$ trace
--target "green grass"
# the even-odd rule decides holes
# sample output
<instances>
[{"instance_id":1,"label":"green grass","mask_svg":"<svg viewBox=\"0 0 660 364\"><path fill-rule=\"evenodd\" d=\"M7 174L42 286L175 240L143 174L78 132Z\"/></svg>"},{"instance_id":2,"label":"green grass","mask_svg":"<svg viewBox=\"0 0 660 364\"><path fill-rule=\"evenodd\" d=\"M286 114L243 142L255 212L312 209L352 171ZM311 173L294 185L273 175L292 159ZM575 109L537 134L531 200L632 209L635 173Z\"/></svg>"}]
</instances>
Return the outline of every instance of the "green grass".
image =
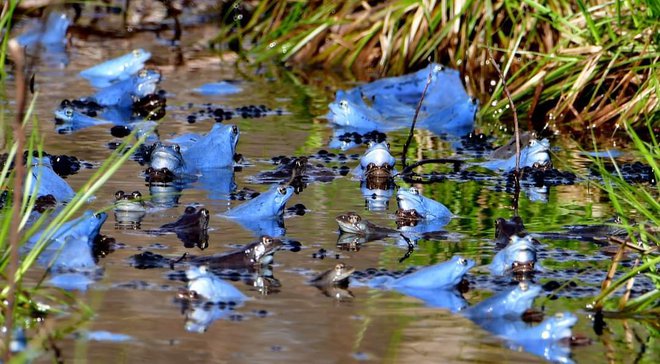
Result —
<instances>
[{"instance_id":1,"label":"green grass","mask_svg":"<svg viewBox=\"0 0 660 364\"><path fill-rule=\"evenodd\" d=\"M656 268L660 265L660 254L658 250L660 246L660 187L657 183L660 179L660 171L658 163L660 159L660 145L652 132L650 142L644 142L632 128L626 127L628 133L637 152L644 162L653 168L656 185L632 185L624 179L619 168L614 160L609 161L615 166L615 172L608 172L605 167L605 161L596 157L595 161L603 180L596 185L607 193L618 216L622 217L623 227L628 231L628 239L631 243L644 249L647 253L640 253L637 266L624 273L622 277L603 287L602 293L594 299L593 307L597 309L604 307L608 309L627 314L640 314L651 313L655 315L660 315L660 276ZM613 292L627 284L633 285L636 274L644 274L652 280L656 288L638 297L619 300L618 305L612 301L606 301ZM614 258L610 270L614 271L617 267L617 263ZM631 217L637 218L636 223Z\"/></svg>"},{"instance_id":2,"label":"green grass","mask_svg":"<svg viewBox=\"0 0 660 364\"><path fill-rule=\"evenodd\" d=\"M644 120L632 118L642 112L657 115L650 121L658 126L658 102L660 47L660 7L656 0L573 1L563 0L538 1L530 0L478 0L436 2L407 0L382 2L372 6L361 0L338 2L329 0L314 2L261 0L251 9L246 4L241 11L227 11L227 16L243 16L243 22L235 21L221 27L215 42L241 44L244 59L259 63L274 61L305 67L314 66L351 68L365 80L385 75L397 75L422 67L429 57L436 61L459 69L467 78L469 91L482 100L481 118L493 119L509 116L501 85L487 54L489 48L502 68L518 110L540 122L584 132L591 128L614 127L626 121L637 128Z\"/></svg>"}]
</instances>

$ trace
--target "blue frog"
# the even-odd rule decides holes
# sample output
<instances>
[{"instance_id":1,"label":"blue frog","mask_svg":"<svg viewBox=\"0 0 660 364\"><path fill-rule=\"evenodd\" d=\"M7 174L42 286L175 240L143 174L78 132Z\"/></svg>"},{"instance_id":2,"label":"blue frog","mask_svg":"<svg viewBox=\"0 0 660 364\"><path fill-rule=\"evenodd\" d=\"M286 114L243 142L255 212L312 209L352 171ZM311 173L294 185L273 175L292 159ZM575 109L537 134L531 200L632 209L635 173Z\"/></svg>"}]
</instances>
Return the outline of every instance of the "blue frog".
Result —
<instances>
[{"instance_id":1,"label":"blue frog","mask_svg":"<svg viewBox=\"0 0 660 364\"><path fill-rule=\"evenodd\" d=\"M418 290L434 290L453 289L459 284L463 277L476 263L470 259L465 259L459 256L454 256L450 260L430 266L424 267L412 273L403 276L399 278L395 278L391 276L379 276L371 279L365 283L358 282L354 280L350 281L352 285L366 285L373 288Z\"/></svg>"},{"instance_id":2,"label":"blue frog","mask_svg":"<svg viewBox=\"0 0 660 364\"><path fill-rule=\"evenodd\" d=\"M102 106L113 106L121 108L131 108L134 102L139 99L156 92L159 83L161 79L161 74L157 70L149 69L141 69L138 73L118 82L103 88L93 95L92 99Z\"/></svg>"},{"instance_id":3,"label":"blue frog","mask_svg":"<svg viewBox=\"0 0 660 364\"><path fill-rule=\"evenodd\" d=\"M207 170L219 169L232 167L234 163L234 155L239 138L239 130L235 125L215 124L209 133L203 136L195 134L187 134L173 140L181 144L166 145L160 142L155 144L151 153L150 167L157 170L167 168L176 175L194 175L199 173L203 174Z\"/></svg>"},{"instance_id":4,"label":"blue frog","mask_svg":"<svg viewBox=\"0 0 660 364\"><path fill-rule=\"evenodd\" d=\"M353 173L362 179L373 178L382 178L389 179L395 172L394 167L397 160L390 154L389 144L385 141L380 143L371 143L360 160L360 164L354 169Z\"/></svg>"},{"instance_id":5,"label":"blue frog","mask_svg":"<svg viewBox=\"0 0 660 364\"><path fill-rule=\"evenodd\" d=\"M509 244L495 255L489 267L492 274L500 276L511 272L518 273L528 273L534 270L534 266L537 260L536 253L537 252L536 243L530 234L523 237L512 235L510 238Z\"/></svg>"},{"instance_id":6,"label":"blue frog","mask_svg":"<svg viewBox=\"0 0 660 364\"><path fill-rule=\"evenodd\" d=\"M550 145L548 139L539 140L532 138L521 151L520 156L520 168L527 167L548 167L552 165L549 153ZM515 169L516 154L504 159L498 159L476 164L489 169L509 172Z\"/></svg>"},{"instance_id":7,"label":"blue frog","mask_svg":"<svg viewBox=\"0 0 660 364\"><path fill-rule=\"evenodd\" d=\"M59 203L68 201L74 197L75 193L68 183L58 175L54 171L49 157L37 158L32 157L29 163L31 166L28 170L26 181L27 185L26 187L31 189L29 194L39 196L52 195Z\"/></svg>"},{"instance_id":8,"label":"blue frog","mask_svg":"<svg viewBox=\"0 0 660 364\"><path fill-rule=\"evenodd\" d=\"M69 106L56 109L54 113L56 122L56 130L58 134L69 134L75 131L93 126L102 125L113 124L113 122L105 119L96 118L88 116L76 110Z\"/></svg>"},{"instance_id":9,"label":"blue frog","mask_svg":"<svg viewBox=\"0 0 660 364\"><path fill-rule=\"evenodd\" d=\"M277 185L273 185L270 189L253 199L227 211L223 216L229 218L243 220L257 220L281 217L284 211L285 205L294 192L294 188L290 186Z\"/></svg>"},{"instance_id":10,"label":"blue frog","mask_svg":"<svg viewBox=\"0 0 660 364\"><path fill-rule=\"evenodd\" d=\"M124 80L136 73L144 67L144 63L151 58L151 53L142 49L135 49L129 53L113 59L104 62L79 72L80 76L88 80L92 86L99 88L109 86L113 83L119 81Z\"/></svg>"},{"instance_id":11,"label":"blue frog","mask_svg":"<svg viewBox=\"0 0 660 364\"><path fill-rule=\"evenodd\" d=\"M401 189L397 192L397 205L398 203L397 217L403 219L425 219L429 220L436 219L450 219L453 215L449 209L439 202L423 196L419 192L417 188L411 187L409 190Z\"/></svg>"},{"instance_id":12,"label":"blue frog","mask_svg":"<svg viewBox=\"0 0 660 364\"><path fill-rule=\"evenodd\" d=\"M17 37L17 41L21 46L26 47L28 52L33 52L40 48L36 46L41 44L41 57L48 65L55 66L65 66L69 63L66 51L66 36L67 30L71 22L67 15L61 12L56 11L52 11L48 16L45 24L30 29Z\"/></svg>"}]
</instances>

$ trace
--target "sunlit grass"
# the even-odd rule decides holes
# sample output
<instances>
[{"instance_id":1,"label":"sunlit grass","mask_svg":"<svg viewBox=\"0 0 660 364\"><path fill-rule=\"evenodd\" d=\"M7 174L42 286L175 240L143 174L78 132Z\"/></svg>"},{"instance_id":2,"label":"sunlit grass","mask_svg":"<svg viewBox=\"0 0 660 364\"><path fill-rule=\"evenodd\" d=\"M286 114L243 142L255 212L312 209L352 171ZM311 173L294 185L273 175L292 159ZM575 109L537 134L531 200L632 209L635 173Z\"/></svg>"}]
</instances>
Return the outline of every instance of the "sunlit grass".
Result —
<instances>
[{"instance_id":1,"label":"sunlit grass","mask_svg":"<svg viewBox=\"0 0 660 364\"><path fill-rule=\"evenodd\" d=\"M435 61L460 69L466 78L468 89L482 100L481 117L496 119L509 112L499 79L489 61L488 48L502 67L518 111L559 127L570 122L572 128L583 129L620 125L625 120L636 127L640 120L629 119L641 111L658 114L659 35L660 7L655 0L569 2L565 0L541 2L531 0L441 1L388 1L371 6L367 2L355 0L340 2L326 0L312 3L293 1L261 0L251 9L244 4L225 12L235 20L222 27L216 39L217 43L236 43L243 46L244 58L257 62L278 61L302 66L347 67L366 78L399 74L421 67L430 57Z\"/></svg>"}]
</instances>

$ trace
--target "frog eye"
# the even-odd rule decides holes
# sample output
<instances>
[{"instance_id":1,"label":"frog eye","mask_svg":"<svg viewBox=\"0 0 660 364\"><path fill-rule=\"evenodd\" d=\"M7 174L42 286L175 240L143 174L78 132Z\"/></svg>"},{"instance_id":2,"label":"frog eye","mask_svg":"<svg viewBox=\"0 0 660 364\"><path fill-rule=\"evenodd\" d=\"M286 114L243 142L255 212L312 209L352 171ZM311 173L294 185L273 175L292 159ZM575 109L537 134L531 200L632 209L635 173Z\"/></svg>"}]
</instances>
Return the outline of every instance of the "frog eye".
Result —
<instances>
[{"instance_id":1,"label":"frog eye","mask_svg":"<svg viewBox=\"0 0 660 364\"><path fill-rule=\"evenodd\" d=\"M132 51L132 53L134 57L137 57L141 56L142 52L142 50L140 49L136 49Z\"/></svg>"},{"instance_id":2,"label":"frog eye","mask_svg":"<svg viewBox=\"0 0 660 364\"><path fill-rule=\"evenodd\" d=\"M202 216L207 217L211 214L210 213L207 209L203 208L205 209L202 209L200 213L201 213Z\"/></svg>"},{"instance_id":3,"label":"frog eye","mask_svg":"<svg viewBox=\"0 0 660 364\"><path fill-rule=\"evenodd\" d=\"M176 145L173 145L173 148L175 152L179 153L180 151L180 146L178 144L174 144Z\"/></svg>"},{"instance_id":4,"label":"frog eye","mask_svg":"<svg viewBox=\"0 0 660 364\"><path fill-rule=\"evenodd\" d=\"M366 169L368 170L374 168L376 168L377 167L375 163L371 162L373 163L370 163L368 164Z\"/></svg>"},{"instance_id":5,"label":"frog eye","mask_svg":"<svg viewBox=\"0 0 660 364\"><path fill-rule=\"evenodd\" d=\"M271 237L267 236L263 236L262 238L262 242L265 244L272 244L273 241Z\"/></svg>"},{"instance_id":6,"label":"frog eye","mask_svg":"<svg viewBox=\"0 0 660 364\"><path fill-rule=\"evenodd\" d=\"M356 223L360 221L361 219L361 217L359 215L355 214L351 214L349 217L350 222L352 223Z\"/></svg>"},{"instance_id":7,"label":"frog eye","mask_svg":"<svg viewBox=\"0 0 660 364\"><path fill-rule=\"evenodd\" d=\"M123 198L125 194L123 190L120 190L115 193L115 198L118 200Z\"/></svg>"},{"instance_id":8,"label":"frog eye","mask_svg":"<svg viewBox=\"0 0 660 364\"><path fill-rule=\"evenodd\" d=\"M279 186L278 188L278 192L283 195L285 195L287 191L287 188L284 186Z\"/></svg>"},{"instance_id":9,"label":"frog eye","mask_svg":"<svg viewBox=\"0 0 660 364\"><path fill-rule=\"evenodd\" d=\"M410 193L415 195L419 195L419 190L417 188L413 187L412 186L409 190Z\"/></svg>"},{"instance_id":10,"label":"frog eye","mask_svg":"<svg viewBox=\"0 0 660 364\"><path fill-rule=\"evenodd\" d=\"M345 268L345 264L343 263L339 263L335 266L335 270L340 271L344 269Z\"/></svg>"},{"instance_id":11,"label":"frog eye","mask_svg":"<svg viewBox=\"0 0 660 364\"><path fill-rule=\"evenodd\" d=\"M466 266L468 262L467 261L467 260L463 258L459 258L458 263L461 265Z\"/></svg>"},{"instance_id":12,"label":"frog eye","mask_svg":"<svg viewBox=\"0 0 660 364\"><path fill-rule=\"evenodd\" d=\"M64 111L65 115L68 117L72 117L73 115L73 109L69 108L66 108Z\"/></svg>"},{"instance_id":13,"label":"frog eye","mask_svg":"<svg viewBox=\"0 0 660 364\"><path fill-rule=\"evenodd\" d=\"M143 69L139 71L138 76L140 78L146 78L148 74L148 71L145 69Z\"/></svg>"},{"instance_id":14,"label":"frog eye","mask_svg":"<svg viewBox=\"0 0 660 364\"><path fill-rule=\"evenodd\" d=\"M232 125L232 130L233 134L237 135L239 134L239 130L237 126L236 125Z\"/></svg>"},{"instance_id":15,"label":"frog eye","mask_svg":"<svg viewBox=\"0 0 660 364\"><path fill-rule=\"evenodd\" d=\"M370 150L376 143L372 141L369 141L367 145Z\"/></svg>"},{"instance_id":16,"label":"frog eye","mask_svg":"<svg viewBox=\"0 0 660 364\"><path fill-rule=\"evenodd\" d=\"M141 199L142 197L141 193L139 191L136 191L132 192L132 198L135 199Z\"/></svg>"},{"instance_id":17,"label":"frog eye","mask_svg":"<svg viewBox=\"0 0 660 364\"><path fill-rule=\"evenodd\" d=\"M341 105L339 106L345 109L349 108L348 107L348 102L345 100L341 100L339 104Z\"/></svg>"},{"instance_id":18,"label":"frog eye","mask_svg":"<svg viewBox=\"0 0 660 364\"><path fill-rule=\"evenodd\" d=\"M529 146L532 147L536 145L537 144L537 140L535 139L531 139L529 142Z\"/></svg>"},{"instance_id":19,"label":"frog eye","mask_svg":"<svg viewBox=\"0 0 660 364\"><path fill-rule=\"evenodd\" d=\"M187 206L184 212L186 214L191 214L195 213L196 209L192 206L188 206L188 208Z\"/></svg>"}]
</instances>

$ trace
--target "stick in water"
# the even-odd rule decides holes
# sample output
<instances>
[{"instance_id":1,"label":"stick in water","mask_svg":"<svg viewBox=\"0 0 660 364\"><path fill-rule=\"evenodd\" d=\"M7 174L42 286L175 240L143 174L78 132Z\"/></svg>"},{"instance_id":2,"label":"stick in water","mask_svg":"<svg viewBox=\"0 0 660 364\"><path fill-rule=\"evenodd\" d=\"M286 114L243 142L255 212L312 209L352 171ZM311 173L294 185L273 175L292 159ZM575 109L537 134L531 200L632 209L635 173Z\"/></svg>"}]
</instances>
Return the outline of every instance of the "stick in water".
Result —
<instances>
[{"instance_id":1,"label":"stick in water","mask_svg":"<svg viewBox=\"0 0 660 364\"><path fill-rule=\"evenodd\" d=\"M408 137L405 144L404 143L402 158L402 164L405 169L406 166L406 156L409 145L411 143L417 119L424 99L429 86L431 82L432 78L433 67L430 66L428 78L416 108L414 116L412 122Z\"/></svg>"},{"instance_id":2,"label":"stick in water","mask_svg":"<svg viewBox=\"0 0 660 364\"><path fill-rule=\"evenodd\" d=\"M516 149L515 169L514 176L515 188L513 202L514 214L517 215L518 209L518 204L520 189L520 148L520 134L518 120L517 111L507 85L505 78L493 57L490 49L487 48L490 60L495 68L502 82L503 89L513 113L514 125L514 130Z\"/></svg>"}]
</instances>

